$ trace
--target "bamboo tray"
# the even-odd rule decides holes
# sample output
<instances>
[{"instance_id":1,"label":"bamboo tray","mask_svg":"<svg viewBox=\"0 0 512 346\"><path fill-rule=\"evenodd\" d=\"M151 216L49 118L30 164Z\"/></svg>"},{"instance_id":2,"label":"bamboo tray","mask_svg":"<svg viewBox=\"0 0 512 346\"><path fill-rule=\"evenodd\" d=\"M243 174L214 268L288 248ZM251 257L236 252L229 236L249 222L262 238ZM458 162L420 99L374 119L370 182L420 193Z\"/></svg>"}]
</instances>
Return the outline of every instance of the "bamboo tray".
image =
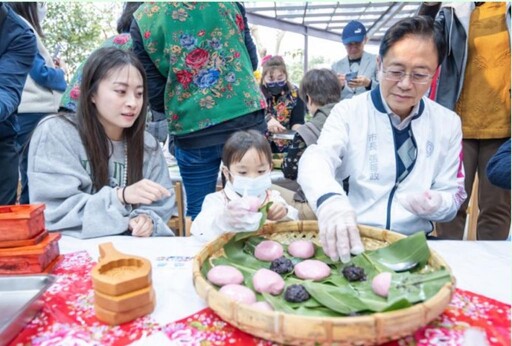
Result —
<instances>
[{"instance_id":1,"label":"bamboo tray","mask_svg":"<svg viewBox=\"0 0 512 346\"><path fill-rule=\"evenodd\" d=\"M318 317L295 315L277 311L262 311L245 304L241 304L222 294L200 274L202 265L210 256L214 256L223 250L223 246L233 237L234 233L227 233L208 244L193 260L193 280L196 291L221 318L238 328L253 335L280 343L298 345L371 345L383 343L409 335L434 319L443 312L451 300L455 289L455 279L452 274L452 280L444 285L437 294L427 300L404 309L361 316L347 317ZM318 245L316 237L318 230L316 220L299 222L267 223L258 234L285 244L297 239L311 239ZM375 249L388 245L405 237L398 233L360 225L359 227L362 239L366 249ZM449 267L439 255L430 249L431 256L427 264L435 269L443 267L450 271Z\"/></svg>"}]
</instances>

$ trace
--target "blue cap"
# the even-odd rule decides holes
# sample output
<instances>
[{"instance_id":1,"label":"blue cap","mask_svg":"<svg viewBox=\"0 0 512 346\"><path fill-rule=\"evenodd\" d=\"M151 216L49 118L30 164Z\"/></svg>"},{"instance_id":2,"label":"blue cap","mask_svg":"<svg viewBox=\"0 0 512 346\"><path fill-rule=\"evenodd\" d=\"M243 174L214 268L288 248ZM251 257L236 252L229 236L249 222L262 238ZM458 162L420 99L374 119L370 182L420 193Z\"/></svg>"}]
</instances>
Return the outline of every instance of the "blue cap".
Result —
<instances>
[{"instance_id":1,"label":"blue cap","mask_svg":"<svg viewBox=\"0 0 512 346\"><path fill-rule=\"evenodd\" d=\"M366 29L362 23L358 21L353 20L348 23L344 28L342 34L342 40L343 44L347 45L354 42L361 42L365 39L366 35Z\"/></svg>"}]
</instances>

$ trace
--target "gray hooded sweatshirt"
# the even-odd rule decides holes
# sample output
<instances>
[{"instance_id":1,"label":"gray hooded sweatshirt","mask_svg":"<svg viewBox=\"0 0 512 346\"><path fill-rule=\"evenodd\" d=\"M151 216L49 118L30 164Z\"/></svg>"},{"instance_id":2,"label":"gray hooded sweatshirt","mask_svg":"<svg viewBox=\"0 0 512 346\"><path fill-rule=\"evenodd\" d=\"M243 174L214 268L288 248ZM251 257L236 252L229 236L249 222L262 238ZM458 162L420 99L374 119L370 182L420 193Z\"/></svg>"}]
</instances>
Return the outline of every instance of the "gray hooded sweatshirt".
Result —
<instances>
[{"instance_id":1,"label":"gray hooded sweatshirt","mask_svg":"<svg viewBox=\"0 0 512 346\"><path fill-rule=\"evenodd\" d=\"M42 121L37 127L31 139L28 160L28 174L30 202L46 204L45 215L46 228L50 231L60 231L65 234L81 238L90 238L120 234L128 230L129 220L142 213L150 216L154 224L153 236L174 235L166 223L172 215L177 213L174 193L165 158L156 141L149 133L145 134L143 177L160 184L171 192L171 196L147 205L139 205L135 208L130 205L123 205L117 197L116 188L121 185L125 167L124 142L113 142L113 152L109 160L109 186L104 186L98 191L94 190L90 174L90 165L76 126L58 116L50 116Z\"/></svg>"}]
</instances>

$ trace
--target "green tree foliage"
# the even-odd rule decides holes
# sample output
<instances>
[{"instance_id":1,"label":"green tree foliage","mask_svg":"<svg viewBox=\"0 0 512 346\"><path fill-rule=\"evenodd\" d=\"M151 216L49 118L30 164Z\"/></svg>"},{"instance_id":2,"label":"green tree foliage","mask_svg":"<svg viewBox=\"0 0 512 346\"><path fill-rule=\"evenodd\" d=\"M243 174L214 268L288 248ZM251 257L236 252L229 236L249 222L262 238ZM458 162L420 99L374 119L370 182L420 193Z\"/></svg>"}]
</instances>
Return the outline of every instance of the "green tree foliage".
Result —
<instances>
[{"instance_id":1,"label":"green tree foliage","mask_svg":"<svg viewBox=\"0 0 512 346\"><path fill-rule=\"evenodd\" d=\"M45 45L52 55L60 44L60 57L64 60L67 65L67 70L68 81L73 74L78 65L89 56L89 54L103 42L108 37L116 33L115 24L118 15L120 15L123 2L118 2L60 2L48 2L48 9L46 17L43 24L43 30L45 34Z\"/></svg>"},{"instance_id":2,"label":"green tree foliage","mask_svg":"<svg viewBox=\"0 0 512 346\"><path fill-rule=\"evenodd\" d=\"M285 62L286 62L288 72L290 79L294 84L299 85L305 73L303 60L304 58L304 54L302 49L297 49L292 51L288 51L284 53ZM319 68L325 67L330 68L330 64L326 60L324 56L310 56L308 63L308 69Z\"/></svg>"}]
</instances>

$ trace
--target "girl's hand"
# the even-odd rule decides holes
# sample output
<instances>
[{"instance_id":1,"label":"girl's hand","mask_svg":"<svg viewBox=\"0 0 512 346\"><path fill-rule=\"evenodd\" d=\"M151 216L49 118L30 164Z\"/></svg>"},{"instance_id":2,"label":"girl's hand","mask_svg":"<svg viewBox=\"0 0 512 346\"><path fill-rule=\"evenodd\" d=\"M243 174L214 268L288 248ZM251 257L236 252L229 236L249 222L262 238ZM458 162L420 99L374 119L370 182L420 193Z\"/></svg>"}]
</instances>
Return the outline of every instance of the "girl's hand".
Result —
<instances>
[{"instance_id":1,"label":"girl's hand","mask_svg":"<svg viewBox=\"0 0 512 346\"><path fill-rule=\"evenodd\" d=\"M153 222L150 217L144 214L140 214L129 221L129 228L132 232L132 236L143 237L150 237L153 232Z\"/></svg>"},{"instance_id":2,"label":"girl's hand","mask_svg":"<svg viewBox=\"0 0 512 346\"><path fill-rule=\"evenodd\" d=\"M170 192L164 187L157 183L147 179L143 179L133 184L128 186L127 186L118 190L118 198L121 194L121 201L123 201L123 190L124 188L124 202L128 204L144 204L148 205L154 202L170 196Z\"/></svg>"},{"instance_id":3,"label":"girl's hand","mask_svg":"<svg viewBox=\"0 0 512 346\"><path fill-rule=\"evenodd\" d=\"M276 119L272 117L267 123L268 131L274 133L281 133L287 130L286 129L283 125L281 125Z\"/></svg>"},{"instance_id":4,"label":"girl's hand","mask_svg":"<svg viewBox=\"0 0 512 346\"><path fill-rule=\"evenodd\" d=\"M273 221L278 221L280 220L286 216L288 211L286 206L284 204L280 203L273 203L268 210L267 219Z\"/></svg>"}]
</instances>

